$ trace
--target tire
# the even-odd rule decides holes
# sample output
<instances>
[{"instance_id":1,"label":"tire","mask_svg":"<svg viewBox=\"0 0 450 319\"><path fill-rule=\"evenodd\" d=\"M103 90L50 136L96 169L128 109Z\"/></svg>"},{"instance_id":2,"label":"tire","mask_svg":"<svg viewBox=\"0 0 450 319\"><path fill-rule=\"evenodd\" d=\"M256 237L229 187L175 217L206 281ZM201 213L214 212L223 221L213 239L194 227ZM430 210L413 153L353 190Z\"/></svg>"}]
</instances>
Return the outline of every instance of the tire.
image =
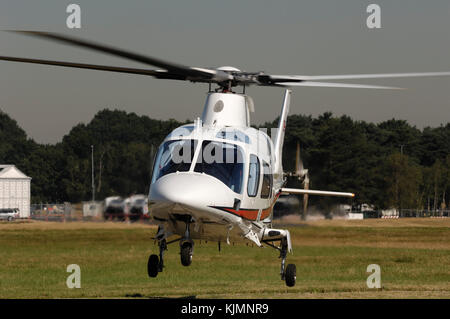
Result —
<instances>
[{"instance_id":1,"label":"tire","mask_svg":"<svg viewBox=\"0 0 450 319\"><path fill-rule=\"evenodd\" d=\"M6 219L10 222L14 220L15 219L11 216L10 216Z\"/></svg>"},{"instance_id":2,"label":"tire","mask_svg":"<svg viewBox=\"0 0 450 319\"><path fill-rule=\"evenodd\" d=\"M292 287L295 286L296 280L296 266L293 264L288 264L285 271L285 280L286 284L288 287Z\"/></svg>"},{"instance_id":3,"label":"tire","mask_svg":"<svg viewBox=\"0 0 450 319\"><path fill-rule=\"evenodd\" d=\"M183 266L188 266L191 264L192 260L192 246L188 244L184 244L181 248L181 253L180 251L181 258L181 262Z\"/></svg>"},{"instance_id":4,"label":"tire","mask_svg":"<svg viewBox=\"0 0 450 319\"><path fill-rule=\"evenodd\" d=\"M153 278L157 276L159 271L158 269L159 267L159 258L158 256L153 254L154 255L150 255L148 262L147 269L149 277Z\"/></svg>"}]
</instances>

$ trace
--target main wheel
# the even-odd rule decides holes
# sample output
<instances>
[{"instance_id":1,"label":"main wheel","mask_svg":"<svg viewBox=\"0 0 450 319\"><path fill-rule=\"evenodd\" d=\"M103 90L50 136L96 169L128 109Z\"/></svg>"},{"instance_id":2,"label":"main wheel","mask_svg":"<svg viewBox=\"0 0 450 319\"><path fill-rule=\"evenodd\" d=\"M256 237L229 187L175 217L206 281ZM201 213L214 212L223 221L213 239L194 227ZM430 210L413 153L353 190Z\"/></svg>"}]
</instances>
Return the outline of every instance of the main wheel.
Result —
<instances>
[{"instance_id":1,"label":"main wheel","mask_svg":"<svg viewBox=\"0 0 450 319\"><path fill-rule=\"evenodd\" d=\"M15 219L11 216L9 216L7 220L10 222L14 220Z\"/></svg>"},{"instance_id":2,"label":"main wheel","mask_svg":"<svg viewBox=\"0 0 450 319\"><path fill-rule=\"evenodd\" d=\"M148 262L148 266L147 268L149 277L156 277L158 273L159 263L159 258L158 256L153 254L154 255L150 255Z\"/></svg>"},{"instance_id":3,"label":"main wheel","mask_svg":"<svg viewBox=\"0 0 450 319\"><path fill-rule=\"evenodd\" d=\"M180 251L181 258L181 262L183 266L188 266L191 264L192 260L192 246L188 244L183 244L183 246L181 248L181 253Z\"/></svg>"},{"instance_id":4,"label":"main wheel","mask_svg":"<svg viewBox=\"0 0 450 319\"><path fill-rule=\"evenodd\" d=\"M285 280L286 284L288 287L292 287L295 285L296 281L296 266L293 264L288 264L285 271Z\"/></svg>"}]
</instances>

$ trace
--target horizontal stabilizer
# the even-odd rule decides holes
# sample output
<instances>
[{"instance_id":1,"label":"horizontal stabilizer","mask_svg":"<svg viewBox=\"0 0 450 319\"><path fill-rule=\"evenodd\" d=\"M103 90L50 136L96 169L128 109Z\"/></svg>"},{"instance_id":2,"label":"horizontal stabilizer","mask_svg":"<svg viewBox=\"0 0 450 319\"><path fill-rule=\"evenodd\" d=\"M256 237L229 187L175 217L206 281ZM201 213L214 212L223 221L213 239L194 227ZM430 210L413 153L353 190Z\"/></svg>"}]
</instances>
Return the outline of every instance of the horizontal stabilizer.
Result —
<instances>
[{"instance_id":1,"label":"horizontal stabilizer","mask_svg":"<svg viewBox=\"0 0 450 319\"><path fill-rule=\"evenodd\" d=\"M326 191L314 190L299 189L287 188L281 188L281 192L284 194L305 194L312 195L327 196L348 197L352 198L355 197L355 193L343 192Z\"/></svg>"}]
</instances>

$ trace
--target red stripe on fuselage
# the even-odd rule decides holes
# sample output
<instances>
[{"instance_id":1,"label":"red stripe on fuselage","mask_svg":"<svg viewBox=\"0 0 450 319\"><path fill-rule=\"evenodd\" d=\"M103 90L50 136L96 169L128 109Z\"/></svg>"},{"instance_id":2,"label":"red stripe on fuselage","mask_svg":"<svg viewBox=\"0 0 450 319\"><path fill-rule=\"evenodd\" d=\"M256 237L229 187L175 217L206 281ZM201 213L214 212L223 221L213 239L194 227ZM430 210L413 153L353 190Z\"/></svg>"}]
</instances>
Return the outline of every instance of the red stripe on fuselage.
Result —
<instances>
[{"instance_id":1,"label":"red stripe on fuselage","mask_svg":"<svg viewBox=\"0 0 450 319\"><path fill-rule=\"evenodd\" d=\"M222 207L212 207L223 210L233 214L244 218L250 220L257 220L259 210L257 209L242 209L236 210L232 208ZM260 215L260 220L262 220L270 216L271 213L276 202L276 201L281 193L280 191L274 198L272 204L268 207L262 210L261 217Z\"/></svg>"},{"instance_id":2,"label":"red stripe on fuselage","mask_svg":"<svg viewBox=\"0 0 450 319\"><path fill-rule=\"evenodd\" d=\"M224 210L249 220L256 220L258 215L258 210L235 210L231 208L223 208Z\"/></svg>"}]
</instances>

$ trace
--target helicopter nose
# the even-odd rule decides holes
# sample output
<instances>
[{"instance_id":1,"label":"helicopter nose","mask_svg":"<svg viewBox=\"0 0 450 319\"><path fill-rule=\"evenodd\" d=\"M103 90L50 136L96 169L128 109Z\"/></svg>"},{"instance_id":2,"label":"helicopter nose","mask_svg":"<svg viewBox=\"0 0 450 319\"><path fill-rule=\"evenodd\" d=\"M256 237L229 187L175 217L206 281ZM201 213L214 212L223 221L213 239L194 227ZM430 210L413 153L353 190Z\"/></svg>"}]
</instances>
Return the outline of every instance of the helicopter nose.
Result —
<instances>
[{"instance_id":1,"label":"helicopter nose","mask_svg":"<svg viewBox=\"0 0 450 319\"><path fill-rule=\"evenodd\" d=\"M178 204L185 207L197 209L201 209L210 206L225 206L233 202L234 198L227 186L209 175L196 173L176 173L166 175L157 180L151 187L150 194L150 201L155 203L166 204Z\"/></svg>"}]
</instances>

